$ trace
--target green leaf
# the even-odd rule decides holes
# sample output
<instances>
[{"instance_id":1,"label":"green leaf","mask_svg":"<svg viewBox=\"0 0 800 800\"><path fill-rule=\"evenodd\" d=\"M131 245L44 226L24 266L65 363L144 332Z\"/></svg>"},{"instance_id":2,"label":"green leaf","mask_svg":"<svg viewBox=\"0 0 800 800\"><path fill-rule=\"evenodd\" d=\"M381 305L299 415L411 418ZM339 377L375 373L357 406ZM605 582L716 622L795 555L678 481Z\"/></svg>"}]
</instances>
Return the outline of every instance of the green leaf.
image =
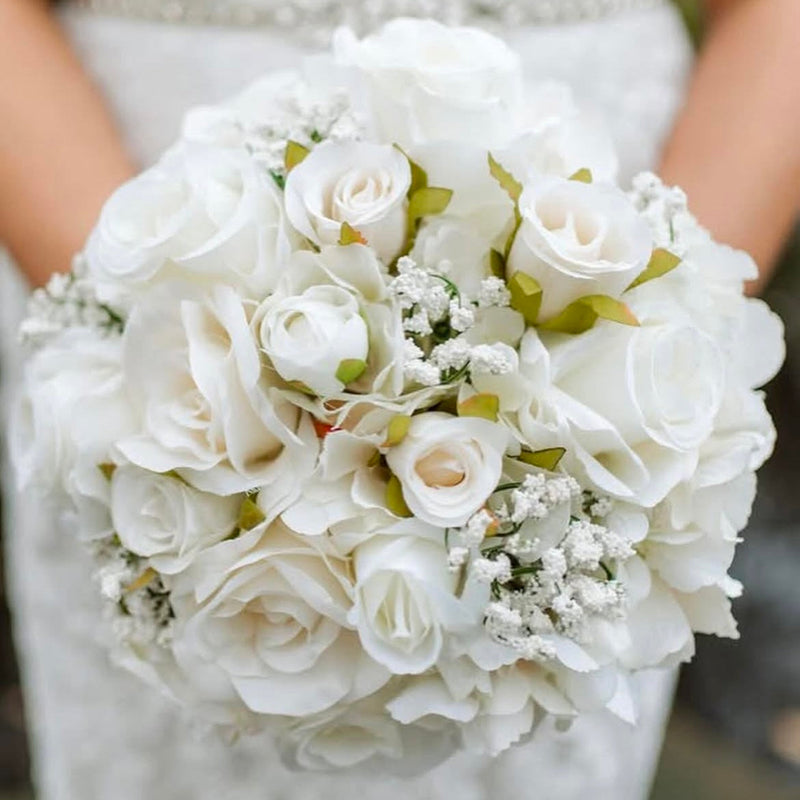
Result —
<instances>
[{"instance_id":1,"label":"green leaf","mask_svg":"<svg viewBox=\"0 0 800 800\"><path fill-rule=\"evenodd\" d=\"M366 369L366 362L361 359L345 359L339 363L335 376L338 380L342 382L345 386L358 379L363 374Z\"/></svg>"},{"instance_id":2,"label":"green leaf","mask_svg":"<svg viewBox=\"0 0 800 800\"><path fill-rule=\"evenodd\" d=\"M462 417L477 417L496 422L498 418L499 408L499 397L493 394L481 393L472 396L463 401L458 404L458 415Z\"/></svg>"},{"instance_id":3,"label":"green leaf","mask_svg":"<svg viewBox=\"0 0 800 800\"><path fill-rule=\"evenodd\" d=\"M648 281L661 277L674 269L680 264L682 259L678 256L663 248L658 248L653 251L650 261L644 271L628 286L627 291L636 287Z\"/></svg>"},{"instance_id":4,"label":"green leaf","mask_svg":"<svg viewBox=\"0 0 800 800\"><path fill-rule=\"evenodd\" d=\"M290 139L287 144L284 156L284 165L287 173L302 162L309 154L310 150L303 145Z\"/></svg>"},{"instance_id":5,"label":"green leaf","mask_svg":"<svg viewBox=\"0 0 800 800\"><path fill-rule=\"evenodd\" d=\"M523 187L521 183L514 178L512 174L508 171L498 162L494 158L491 153L488 153L488 160L490 172L501 187L505 191L516 206L523 191Z\"/></svg>"},{"instance_id":6,"label":"green leaf","mask_svg":"<svg viewBox=\"0 0 800 800\"><path fill-rule=\"evenodd\" d=\"M566 449L562 447L557 447L531 452L522 452L518 458L522 462L535 467L552 472L555 470L566 452Z\"/></svg>"},{"instance_id":7,"label":"green leaf","mask_svg":"<svg viewBox=\"0 0 800 800\"><path fill-rule=\"evenodd\" d=\"M117 467L114 463L102 463L98 465L98 468L105 478L106 480L110 481Z\"/></svg>"},{"instance_id":8,"label":"green leaf","mask_svg":"<svg viewBox=\"0 0 800 800\"><path fill-rule=\"evenodd\" d=\"M124 590L126 594L132 593L149 585L152 581L158 577L158 573L152 567L148 567L144 572L131 583L126 586Z\"/></svg>"},{"instance_id":9,"label":"green leaf","mask_svg":"<svg viewBox=\"0 0 800 800\"><path fill-rule=\"evenodd\" d=\"M343 222L340 229L340 236L338 242L339 246L347 246L353 244L359 244L366 245L367 241L361 233L346 222Z\"/></svg>"},{"instance_id":10,"label":"green leaf","mask_svg":"<svg viewBox=\"0 0 800 800\"><path fill-rule=\"evenodd\" d=\"M512 308L522 314L527 324L532 326L536 324L542 301L542 288L538 281L526 273L518 271L509 280L507 285L511 296L510 304Z\"/></svg>"},{"instance_id":11,"label":"green leaf","mask_svg":"<svg viewBox=\"0 0 800 800\"><path fill-rule=\"evenodd\" d=\"M423 217L441 214L445 211L450 202L453 192L449 189L438 187L425 187L417 190L410 197L408 211L409 221L413 224Z\"/></svg>"},{"instance_id":12,"label":"green leaf","mask_svg":"<svg viewBox=\"0 0 800 800\"><path fill-rule=\"evenodd\" d=\"M599 318L630 326L639 326L638 320L626 305L620 301L604 295L590 295L578 299L566 307L563 311L539 326L543 329L551 331L572 334L580 334L592 328Z\"/></svg>"},{"instance_id":13,"label":"green leaf","mask_svg":"<svg viewBox=\"0 0 800 800\"><path fill-rule=\"evenodd\" d=\"M399 414L392 418L389 423L387 430L387 437L383 444L384 447L392 447L398 445L403 441L407 434L411 423L411 416Z\"/></svg>"},{"instance_id":14,"label":"green leaf","mask_svg":"<svg viewBox=\"0 0 800 800\"><path fill-rule=\"evenodd\" d=\"M574 174L569 177L569 180L590 184L593 182L593 175L590 169L586 168L578 169Z\"/></svg>"},{"instance_id":15,"label":"green leaf","mask_svg":"<svg viewBox=\"0 0 800 800\"><path fill-rule=\"evenodd\" d=\"M396 516L405 518L414 516L407 505L403 495L402 486L399 480L395 475L391 475L386 487L386 494L385 498L387 507Z\"/></svg>"},{"instance_id":16,"label":"green leaf","mask_svg":"<svg viewBox=\"0 0 800 800\"><path fill-rule=\"evenodd\" d=\"M238 527L242 530L251 530L264 521L267 518L261 508L250 497L246 497L243 501L240 510L238 521Z\"/></svg>"},{"instance_id":17,"label":"green leaf","mask_svg":"<svg viewBox=\"0 0 800 800\"><path fill-rule=\"evenodd\" d=\"M502 253L492 248L489 255L489 262L491 274L495 277L505 280L506 266L506 260Z\"/></svg>"}]
</instances>

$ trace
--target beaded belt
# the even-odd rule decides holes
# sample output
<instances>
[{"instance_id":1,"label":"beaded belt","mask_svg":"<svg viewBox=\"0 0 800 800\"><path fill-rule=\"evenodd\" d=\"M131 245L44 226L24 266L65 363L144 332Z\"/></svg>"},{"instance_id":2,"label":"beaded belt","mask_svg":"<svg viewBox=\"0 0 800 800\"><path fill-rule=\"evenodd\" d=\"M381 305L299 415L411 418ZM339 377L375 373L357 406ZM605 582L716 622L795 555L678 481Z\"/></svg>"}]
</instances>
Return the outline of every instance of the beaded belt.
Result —
<instances>
[{"instance_id":1,"label":"beaded belt","mask_svg":"<svg viewBox=\"0 0 800 800\"><path fill-rule=\"evenodd\" d=\"M642 10L663 5L666 0L74 0L78 5L97 12L174 23L247 26L266 26L292 30L301 34L329 32L340 25L348 25L360 32L368 31L397 16L431 17L450 23L487 24L498 26L514 26L532 24L574 23L599 19L627 11Z\"/></svg>"}]
</instances>

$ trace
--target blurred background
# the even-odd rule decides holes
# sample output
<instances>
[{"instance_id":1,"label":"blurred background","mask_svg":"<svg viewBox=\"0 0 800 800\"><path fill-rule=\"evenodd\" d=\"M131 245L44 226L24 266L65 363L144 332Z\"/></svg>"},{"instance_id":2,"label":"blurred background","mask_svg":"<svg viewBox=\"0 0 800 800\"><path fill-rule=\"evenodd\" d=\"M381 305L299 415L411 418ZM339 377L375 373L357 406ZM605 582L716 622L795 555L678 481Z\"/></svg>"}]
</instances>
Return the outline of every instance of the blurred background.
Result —
<instances>
[{"instance_id":1,"label":"blurred background","mask_svg":"<svg viewBox=\"0 0 800 800\"><path fill-rule=\"evenodd\" d=\"M745 595L734 604L742 636L738 642L700 637L696 660L684 669L651 800L797 800L800 796L800 534L800 452L794 444L800 440L800 416L796 412L800 395L800 365L791 359L792 351L800 354L800 348L790 347L786 366L768 389L769 405L779 430L777 450L760 474L760 491L749 527L746 531L731 573L747 586ZM0 800L31 800L23 708L11 638L11 627L2 589L3 577L0 571ZM780 269L765 298L787 323L787 339L800 339L800 316L792 311L800 292L800 232L788 246ZM697 43L702 39L702 17L697 0L676 0Z\"/></svg>"}]
</instances>

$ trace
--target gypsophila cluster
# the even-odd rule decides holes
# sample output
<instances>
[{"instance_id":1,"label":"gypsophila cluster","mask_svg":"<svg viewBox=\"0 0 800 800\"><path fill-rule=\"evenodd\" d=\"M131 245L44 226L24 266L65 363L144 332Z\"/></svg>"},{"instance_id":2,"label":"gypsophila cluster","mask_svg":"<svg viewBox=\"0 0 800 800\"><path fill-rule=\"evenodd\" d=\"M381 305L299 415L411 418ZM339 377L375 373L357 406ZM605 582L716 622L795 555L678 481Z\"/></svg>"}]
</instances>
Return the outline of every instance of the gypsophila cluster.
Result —
<instances>
[{"instance_id":1,"label":"gypsophila cluster","mask_svg":"<svg viewBox=\"0 0 800 800\"><path fill-rule=\"evenodd\" d=\"M294 142L309 149L323 141L345 141L362 139L364 132L364 123L352 107L346 91L337 91L331 95L319 97L313 94L304 83L290 88L278 95L267 119L252 123L237 121L246 147L256 161L267 169L282 187L286 177L285 155L288 142Z\"/></svg>"},{"instance_id":2,"label":"gypsophila cluster","mask_svg":"<svg viewBox=\"0 0 800 800\"><path fill-rule=\"evenodd\" d=\"M389 286L403 313L403 327L407 337L404 353L404 374L407 381L425 386L435 386L470 373L500 375L514 371L515 365L506 348L499 344L472 344L465 335L476 323L478 309L508 306L510 295L503 281L493 277L482 280L478 301L472 302L464 299L455 284L442 274L431 272L421 267L410 257L404 256L397 262L397 275Z\"/></svg>"},{"instance_id":3,"label":"gypsophila cluster","mask_svg":"<svg viewBox=\"0 0 800 800\"><path fill-rule=\"evenodd\" d=\"M94 577L104 601L104 615L110 624L112 635L119 646L139 648L153 646L164 647L171 641L174 616L169 597L169 592L160 576L148 566L146 560L125 549L115 536L94 543L92 550L96 566Z\"/></svg>"},{"instance_id":4,"label":"gypsophila cluster","mask_svg":"<svg viewBox=\"0 0 800 800\"><path fill-rule=\"evenodd\" d=\"M640 214L650 225L656 246L667 249L678 255L683 255L689 241L697 236L698 226L696 219L689 211L687 197L684 191L677 187L666 186L659 177L651 172L642 172L634 177L630 197Z\"/></svg>"},{"instance_id":5,"label":"gypsophila cluster","mask_svg":"<svg viewBox=\"0 0 800 800\"><path fill-rule=\"evenodd\" d=\"M19 335L22 342L33 347L42 346L47 340L68 329L78 327L92 328L105 335L119 334L122 330L124 323L121 313L98 300L95 285L87 278L84 259L80 254L73 260L72 269L67 273L54 273L45 287L35 289L29 300L27 316L20 327Z\"/></svg>"}]
</instances>

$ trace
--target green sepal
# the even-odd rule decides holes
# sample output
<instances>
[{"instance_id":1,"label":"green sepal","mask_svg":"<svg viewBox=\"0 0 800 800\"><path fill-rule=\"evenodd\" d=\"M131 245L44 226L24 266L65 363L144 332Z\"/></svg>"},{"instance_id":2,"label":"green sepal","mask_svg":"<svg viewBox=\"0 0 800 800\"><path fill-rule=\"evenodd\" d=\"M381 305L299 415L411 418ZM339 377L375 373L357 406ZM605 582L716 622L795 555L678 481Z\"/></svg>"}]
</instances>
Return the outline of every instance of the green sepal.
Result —
<instances>
[{"instance_id":1,"label":"green sepal","mask_svg":"<svg viewBox=\"0 0 800 800\"><path fill-rule=\"evenodd\" d=\"M426 187L416 190L409 198L408 216L410 223L414 224L423 217L441 214L445 211L449 204L453 194L452 190L440 187Z\"/></svg>"},{"instance_id":2,"label":"green sepal","mask_svg":"<svg viewBox=\"0 0 800 800\"><path fill-rule=\"evenodd\" d=\"M287 381L288 385L294 390L311 397L316 397L316 393L305 384L298 380L293 380L291 381Z\"/></svg>"},{"instance_id":3,"label":"green sepal","mask_svg":"<svg viewBox=\"0 0 800 800\"><path fill-rule=\"evenodd\" d=\"M550 472L555 471L566 452L566 449L562 447L555 447L532 452L524 451L519 455L518 460L524 463Z\"/></svg>"},{"instance_id":4,"label":"green sepal","mask_svg":"<svg viewBox=\"0 0 800 800\"><path fill-rule=\"evenodd\" d=\"M303 145L293 140L288 140L284 156L284 165L287 173L297 166L310 154L310 150Z\"/></svg>"},{"instance_id":5,"label":"green sepal","mask_svg":"<svg viewBox=\"0 0 800 800\"><path fill-rule=\"evenodd\" d=\"M682 259L678 256L667 250L662 248L658 248L653 251L650 261L647 266L627 288L626 291L630 290L648 281L661 277L674 269L680 264Z\"/></svg>"},{"instance_id":6,"label":"green sepal","mask_svg":"<svg viewBox=\"0 0 800 800\"><path fill-rule=\"evenodd\" d=\"M479 417L493 422L497 422L499 411L499 399L497 395L486 393L480 393L472 396L463 401L458 404L458 415L461 417Z\"/></svg>"},{"instance_id":7,"label":"green sepal","mask_svg":"<svg viewBox=\"0 0 800 800\"><path fill-rule=\"evenodd\" d=\"M523 190L523 185L508 171L489 153L488 156L488 161L490 173L495 179L503 190L505 191L516 206L519 200Z\"/></svg>"},{"instance_id":8,"label":"green sepal","mask_svg":"<svg viewBox=\"0 0 800 800\"><path fill-rule=\"evenodd\" d=\"M593 175L590 169L586 168L582 168L573 173L569 178L569 180L574 181L590 184L593 182Z\"/></svg>"},{"instance_id":9,"label":"green sepal","mask_svg":"<svg viewBox=\"0 0 800 800\"><path fill-rule=\"evenodd\" d=\"M399 445L405 438L411 425L411 416L408 415L398 414L391 419L387 428L387 434L386 439L383 444L384 447L393 447Z\"/></svg>"},{"instance_id":10,"label":"green sepal","mask_svg":"<svg viewBox=\"0 0 800 800\"><path fill-rule=\"evenodd\" d=\"M361 359L343 359L340 363L335 374L336 378L346 386L360 377L366 369L366 362Z\"/></svg>"},{"instance_id":11,"label":"green sepal","mask_svg":"<svg viewBox=\"0 0 800 800\"><path fill-rule=\"evenodd\" d=\"M237 526L241 530L251 530L263 522L266 518L265 514L252 498L246 497L243 501L240 509Z\"/></svg>"},{"instance_id":12,"label":"green sepal","mask_svg":"<svg viewBox=\"0 0 800 800\"><path fill-rule=\"evenodd\" d=\"M511 297L510 306L523 316L528 325L535 325L538 317L542 301L542 288L538 281L526 273L518 271L509 279L507 284Z\"/></svg>"},{"instance_id":13,"label":"green sepal","mask_svg":"<svg viewBox=\"0 0 800 800\"><path fill-rule=\"evenodd\" d=\"M490 173L513 202L514 208L514 223L504 246L503 257L507 260L519 229L522 223L522 216L519 209L519 202L524 186L489 153L488 160Z\"/></svg>"},{"instance_id":14,"label":"green sepal","mask_svg":"<svg viewBox=\"0 0 800 800\"><path fill-rule=\"evenodd\" d=\"M629 326L638 326L639 322L627 306L620 301L605 295L590 295L581 298L568 305L564 310L554 317L540 325L541 329L557 332L572 334L580 334L592 328L599 318Z\"/></svg>"},{"instance_id":15,"label":"green sepal","mask_svg":"<svg viewBox=\"0 0 800 800\"><path fill-rule=\"evenodd\" d=\"M505 281L506 267L506 260L503 254L493 248L489 254L489 263L491 274L495 277Z\"/></svg>"},{"instance_id":16,"label":"green sepal","mask_svg":"<svg viewBox=\"0 0 800 800\"><path fill-rule=\"evenodd\" d=\"M105 479L109 481L112 479L113 475L117 468L117 465L110 463L102 463L98 465L98 468L105 478Z\"/></svg>"},{"instance_id":17,"label":"green sepal","mask_svg":"<svg viewBox=\"0 0 800 800\"><path fill-rule=\"evenodd\" d=\"M410 184L407 195L409 198L419 190L428 186L428 177L427 173L418 163L411 159L405 151L397 144L393 145L407 160L409 165L411 178Z\"/></svg>"},{"instance_id":18,"label":"green sepal","mask_svg":"<svg viewBox=\"0 0 800 800\"><path fill-rule=\"evenodd\" d=\"M388 510L397 516L405 518L413 516L404 498L401 484L399 480L395 475L391 475L387 483L385 499Z\"/></svg>"},{"instance_id":19,"label":"green sepal","mask_svg":"<svg viewBox=\"0 0 800 800\"><path fill-rule=\"evenodd\" d=\"M346 246L354 244L359 244L366 245L367 241L361 233L347 222L343 222L340 229L340 236L338 242L339 246Z\"/></svg>"}]
</instances>

